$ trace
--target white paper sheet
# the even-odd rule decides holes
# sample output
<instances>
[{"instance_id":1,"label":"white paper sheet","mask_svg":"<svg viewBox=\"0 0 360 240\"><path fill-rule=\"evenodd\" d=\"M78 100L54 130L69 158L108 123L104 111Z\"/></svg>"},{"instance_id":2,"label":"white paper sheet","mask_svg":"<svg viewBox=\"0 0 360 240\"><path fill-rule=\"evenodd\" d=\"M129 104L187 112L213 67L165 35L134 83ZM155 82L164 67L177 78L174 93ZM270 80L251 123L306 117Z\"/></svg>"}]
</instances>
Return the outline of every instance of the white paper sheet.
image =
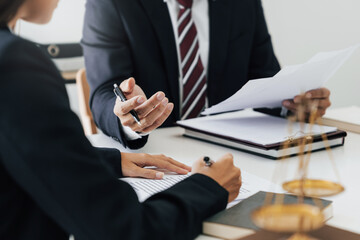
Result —
<instances>
[{"instance_id":1,"label":"white paper sheet","mask_svg":"<svg viewBox=\"0 0 360 240\"><path fill-rule=\"evenodd\" d=\"M294 139L305 136L311 133L311 135L319 135L319 134L332 132L337 130L337 128L324 126L315 125L310 129L310 124L305 124L303 130L300 123L294 123L290 125L286 119L271 116L248 109L234 113L230 113L181 121L177 121L182 125L212 133L233 138L247 141L263 145L266 145L278 143L288 140L290 137Z\"/></svg>"},{"instance_id":2,"label":"white paper sheet","mask_svg":"<svg viewBox=\"0 0 360 240\"><path fill-rule=\"evenodd\" d=\"M186 175L165 175L164 180L156 180L137 178L122 178L122 180L130 184L134 189L137 194L140 202L144 201L151 196L157 193L165 190L190 176L190 174ZM260 191L266 191L280 193L284 192L280 186L272 183L265 179L256 176L245 171L242 171L242 179L243 183L238 196L234 201L228 204L227 208L231 207L243 200Z\"/></svg>"},{"instance_id":3,"label":"white paper sheet","mask_svg":"<svg viewBox=\"0 0 360 240\"><path fill-rule=\"evenodd\" d=\"M205 110L202 114L207 115L249 108L259 108L264 107L271 108L280 107L283 100L287 99L291 99L297 95L313 89L316 89L322 87L346 61L360 45L360 44L338 51L320 53L316 55L307 62L303 64L285 67L276 75L274 77L254 80L250 81L245 85L236 93L232 96L224 101Z\"/></svg>"}]
</instances>

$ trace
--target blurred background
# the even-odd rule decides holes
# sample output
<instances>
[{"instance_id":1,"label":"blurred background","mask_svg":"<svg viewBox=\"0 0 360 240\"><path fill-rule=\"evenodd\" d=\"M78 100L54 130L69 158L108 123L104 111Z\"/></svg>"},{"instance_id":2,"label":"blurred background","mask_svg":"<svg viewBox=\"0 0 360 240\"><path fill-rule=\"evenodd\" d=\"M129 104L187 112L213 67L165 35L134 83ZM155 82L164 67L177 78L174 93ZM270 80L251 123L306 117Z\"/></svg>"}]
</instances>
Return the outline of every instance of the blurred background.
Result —
<instances>
[{"instance_id":1,"label":"blurred background","mask_svg":"<svg viewBox=\"0 0 360 240\"><path fill-rule=\"evenodd\" d=\"M342 49L360 42L360 0L263 0L263 5L270 33L271 33L276 54L282 66L302 63L306 61L318 52ZM57 43L76 43L80 42L86 0L61 0L52 20L49 24L42 26L21 22L17 27L17 31L24 37L39 43L48 44ZM360 50L358 50L331 79L326 85L332 92L332 108L353 105L360 105ZM67 87L73 109L78 113L78 107L76 93L76 86L74 81L68 81ZM78 68L79 62L73 64ZM70 58L68 64L72 64Z\"/></svg>"}]
</instances>

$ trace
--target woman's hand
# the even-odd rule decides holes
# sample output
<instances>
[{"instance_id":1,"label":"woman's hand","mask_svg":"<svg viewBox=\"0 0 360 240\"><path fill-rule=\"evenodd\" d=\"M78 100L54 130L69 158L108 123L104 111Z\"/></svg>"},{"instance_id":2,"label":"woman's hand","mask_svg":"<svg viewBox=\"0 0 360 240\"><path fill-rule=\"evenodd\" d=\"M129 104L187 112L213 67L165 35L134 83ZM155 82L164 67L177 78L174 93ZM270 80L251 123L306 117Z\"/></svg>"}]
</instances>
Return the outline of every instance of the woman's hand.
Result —
<instances>
[{"instance_id":1,"label":"woman's hand","mask_svg":"<svg viewBox=\"0 0 360 240\"><path fill-rule=\"evenodd\" d=\"M238 195L242 184L241 173L240 169L234 166L233 157L231 154L226 154L214 163L209 167L206 166L202 157L194 163L192 172L195 173L203 174L213 179L220 184L223 188L227 190L229 194L228 198L228 202L233 201Z\"/></svg>"},{"instance_id":2,"label":"woman's hand","mask_svg":"<svg viewBox=\"0 0 360 240\"><path fill-rule=\"evenodd\" d=\"M122 156L121 162L123 175L127 177L141 177L151 179L162 179L165 173L153 169L143 168L146 167L156 167L160 169L164 169L175 173L184 175L189 173L191 171L191 167L185 165L181 163L176 161L171 158L164 155L153 155L138 153L121 153L121 158Z\"/></svg>"}]
</instances>

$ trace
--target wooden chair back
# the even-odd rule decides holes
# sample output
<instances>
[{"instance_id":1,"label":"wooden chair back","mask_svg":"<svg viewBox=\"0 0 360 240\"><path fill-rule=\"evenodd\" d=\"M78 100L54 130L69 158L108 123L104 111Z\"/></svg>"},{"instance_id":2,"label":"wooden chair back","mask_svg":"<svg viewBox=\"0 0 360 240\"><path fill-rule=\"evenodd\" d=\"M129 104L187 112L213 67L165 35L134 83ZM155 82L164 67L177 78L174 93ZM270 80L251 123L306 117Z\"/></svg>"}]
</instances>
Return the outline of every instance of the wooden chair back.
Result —
<instances>
[{"instance_id":1,"label":"wooden chair back","mask_svg":"<svg viewBox=\"0 0 360 240\"><path fill-rule=\"evenodd\" d=\"M86 73L85 69L80 69L77 74L76 77L76 81L78 94L78 98L80 111L80 116L85 134L86 135L90 135L95 134L97 133L97 129L94 121L93 118L89 103L90 99L90 88L87 81Z\"/></svg>"}]
</instances>

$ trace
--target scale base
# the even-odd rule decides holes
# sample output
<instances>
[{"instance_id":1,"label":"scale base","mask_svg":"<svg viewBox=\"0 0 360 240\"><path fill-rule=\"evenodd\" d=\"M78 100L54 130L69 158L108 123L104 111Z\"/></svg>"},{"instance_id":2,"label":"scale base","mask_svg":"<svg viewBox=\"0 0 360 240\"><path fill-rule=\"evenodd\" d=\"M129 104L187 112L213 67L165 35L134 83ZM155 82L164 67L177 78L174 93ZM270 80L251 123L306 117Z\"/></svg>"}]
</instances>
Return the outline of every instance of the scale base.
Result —
<instances>
[{"instance_id":1,"label":"scale base","mask_svg":"<svg viewBox=\"0 0 360 240\"><path fill-rule=\"evenodd\" d=\"M286 240L319 240L316 238L314 238L307 235L303 233L297 233L293 235Z\"/></svg>"}]
</instances>

